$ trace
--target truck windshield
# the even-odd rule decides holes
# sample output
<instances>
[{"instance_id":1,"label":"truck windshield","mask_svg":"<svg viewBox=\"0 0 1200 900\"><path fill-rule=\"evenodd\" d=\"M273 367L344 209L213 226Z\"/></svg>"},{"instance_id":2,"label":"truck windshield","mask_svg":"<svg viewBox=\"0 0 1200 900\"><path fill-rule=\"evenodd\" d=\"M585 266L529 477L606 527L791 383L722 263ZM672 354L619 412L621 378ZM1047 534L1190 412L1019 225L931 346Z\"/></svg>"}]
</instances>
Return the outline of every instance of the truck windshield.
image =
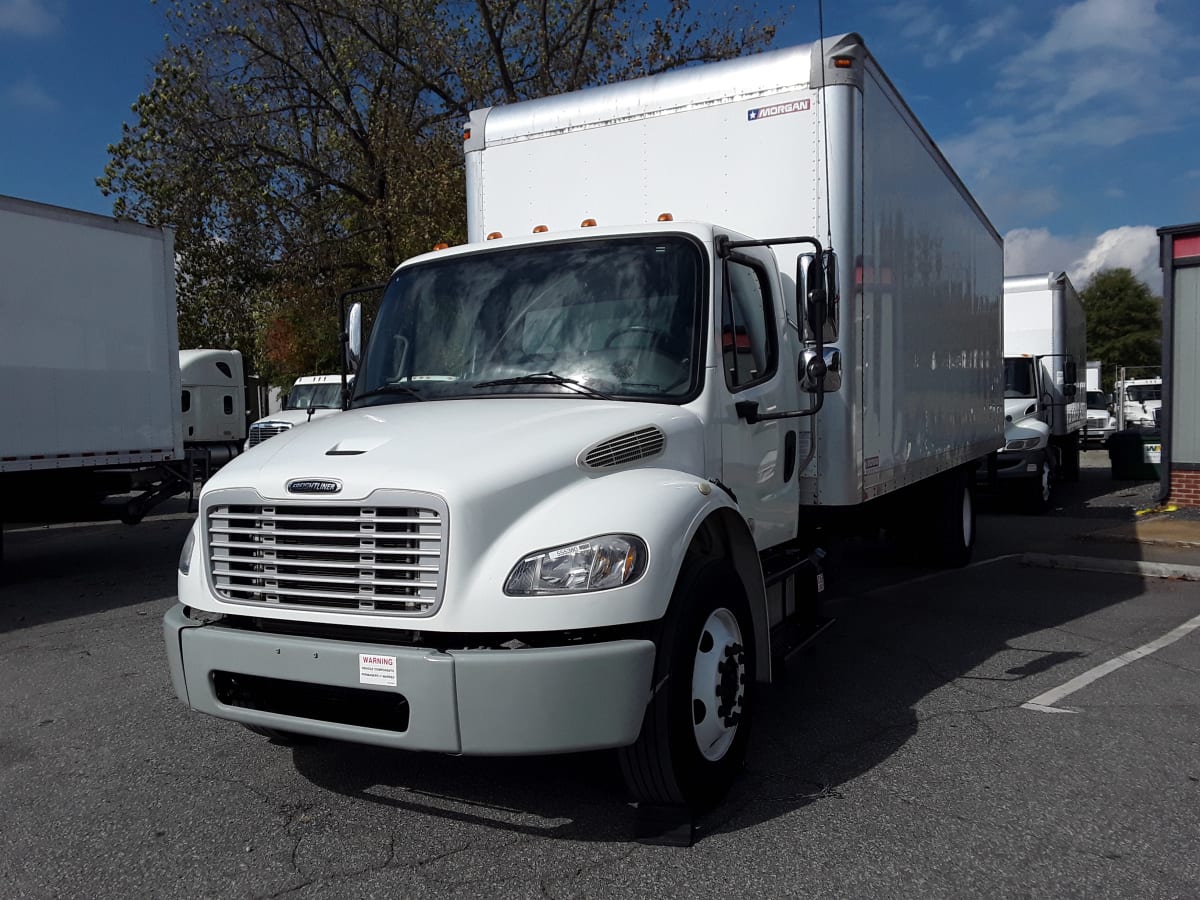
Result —
<instances>
[{"instance_id":1,"label":"truck windshield","mask_svg":"<svg viewBox=\"0 0 1200 900\"><path fill-rule=\"evenodd\" d=\"M1087 408L1091 410L1107 410L1109 405L1106 394L1100 391L1088 391L1086 396L1087 400Z\"/></svg>"},{"instance_id":2,"label":"truck windshield","mask_svg":"<svg viewBox=\"0 0 1200 900\"><path fill-rule=\"evenodd\" d=\"M1025 357L1005 358L1005 389L1004 394L1005 398L1036 398L1036 387L1034 373L1034 359Z\"/></svg>"},{"instance_id":3,"label":"truck windshield","mask_svg":"<svg viewBox=\"0 0 1200 900\"><path fill-rule=\"evenodd\" d=\"M1161 384L1152 384L1148 385L1133 385L1126 388L1127 398L1136 402L1157 401L1161 401Z\"/></svg>"},{"instance_id":4,"label":"truck windshield","mask_svg":"<svg viewBox=\"0 0 1200 900\"><path fill-rule=\"evenodd\" d=\"M453 256L402 269L394 276L384 296L355 386L355 405L512 394L680 402L694 394L700 371L699 329L704 260L700 247L688 237L658 235L542 244Z\"/></svg>"},{"instance_id":5,"label":"truck windshield","mask_svg":"<svg viewBox=\"0 0 1200 900\"><path fill-rule=\"evenodd\" d=\"M333 408L341 408L341 384L336 382L316 384L299 384L294 386L288 396L284 409Z\"/></svg>"}]
</instances>

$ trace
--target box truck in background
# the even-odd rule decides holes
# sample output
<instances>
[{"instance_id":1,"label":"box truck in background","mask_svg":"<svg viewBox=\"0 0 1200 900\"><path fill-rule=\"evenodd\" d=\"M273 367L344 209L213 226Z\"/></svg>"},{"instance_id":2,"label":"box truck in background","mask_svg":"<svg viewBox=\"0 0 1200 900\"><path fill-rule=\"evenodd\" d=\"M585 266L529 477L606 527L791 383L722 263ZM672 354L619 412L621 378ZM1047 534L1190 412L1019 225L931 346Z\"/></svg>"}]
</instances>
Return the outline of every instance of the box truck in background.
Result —
<instances>
[{"instance_id":1,"label":"box truck in background","mask_svg":"<svg viewBox=\"0 0 1200 900\"><path fill-rule=\"evenodd\" d=\"M1055 273L1004 277L1005 448L998 455L994 474L1003 484L1017 487L1028 507L1037 512L1049 507L1055 481L1078 479L1082 442L1087 421L1086 384L1086 320L1082 304L1066 273Z\"/></svg>"},{"instance_id":2,"label":"box truck in background","mask_svg":"<svg viewBox=\"0 0 1200 900\"><path fill-rule=\"evenodd\" d=\"M177 348L173 235L171 230L0 196L0 420L0 522L27 518L42 521L94 514L96 505L106 497L138 491L118 513L128 521L138 521L155 502L191 488L184 420L203 430L212 424L196 402L185 412L180 366L192 370ZM233 398L234 418L222 417L217 433L205 434L203 442L239 446L237 414L243 395L240 354L224 358L232 373L223 389ZM207 378L192 389L208 390Z\"/></svg>"},{"instance_id":3,"label":"box truck in background","mask_svg":"<svg viewBox=\"0 0 1200 900\"><path fill-rule=\"evenodd\" d=\"M386 287L346 412L286 432L230 463L207 484L179 566L179 602L163 619L170 670L178 697L193 708L278 737L303 734L454 754L533 754L617 747L630 794L640 802L700 809L718 801L742 764L762 687L820 621L821 561L829 532L883 523L906 533L915 560L964 565L974 544L973 470L1003 444L1002 240L856 34L812 44L473 113L465 134L469 243L403 262ZM356 306L345 330L352 361L361 350Z\"/></svg>"}]
</instances>

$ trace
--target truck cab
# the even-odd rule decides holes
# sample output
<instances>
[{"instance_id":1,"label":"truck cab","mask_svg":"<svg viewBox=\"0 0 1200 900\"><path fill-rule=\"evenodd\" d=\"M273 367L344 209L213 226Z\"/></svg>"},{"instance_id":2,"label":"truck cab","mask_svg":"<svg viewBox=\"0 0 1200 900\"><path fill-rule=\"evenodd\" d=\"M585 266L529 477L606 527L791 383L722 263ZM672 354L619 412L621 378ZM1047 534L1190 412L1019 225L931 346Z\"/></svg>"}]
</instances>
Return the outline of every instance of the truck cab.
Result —
<instances>
[{"instance_id":1,"label":"truck cab","mask_svg":"<svg viewBox=\"0 0 1200 900\"><path fill-rule=\"evenodd\" d=\"M1146 379L1130 379L1118 385L1123 405L1124 426L1150 429L1157 428L1155 414L1162 407L1162 378L1148 378Z\"/></svg>"},{"instance_id":2,"label":"truck cab","mask_svg":"<svg viewBox=\"0 0 1200 900\"><path fill-rule=\"evenodd\" d=\"M342 379L340 375L320 375L302 376L296 380L280 410L250 424L245 446L247 450L298 425L330 415L342 409Z\"/></svg>"}]
</instances>

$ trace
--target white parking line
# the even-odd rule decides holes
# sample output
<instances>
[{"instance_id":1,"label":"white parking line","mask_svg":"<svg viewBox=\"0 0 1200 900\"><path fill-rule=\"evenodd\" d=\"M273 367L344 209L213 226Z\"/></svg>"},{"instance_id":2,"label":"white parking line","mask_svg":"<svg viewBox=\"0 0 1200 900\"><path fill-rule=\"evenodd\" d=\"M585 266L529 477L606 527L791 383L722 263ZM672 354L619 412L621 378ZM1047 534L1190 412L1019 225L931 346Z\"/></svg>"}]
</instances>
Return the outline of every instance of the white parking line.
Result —
<instances>
[{"instance_id":1,"label":"white parking line","mask_svg":"<svg viewBox=\"0 0 1200 900\"><path fill-rule=\"evenodd\" d=\"M1055 703L1099 679L1137 660L1145 657L1175 642L1200 627L1200 614L1157 639L1127 652L1080 675L1053 689L1042 694L1023 704L1022 708L1035 711L1057 713L1075 711L1054 708Z\"/></svg>"}]
</instances>

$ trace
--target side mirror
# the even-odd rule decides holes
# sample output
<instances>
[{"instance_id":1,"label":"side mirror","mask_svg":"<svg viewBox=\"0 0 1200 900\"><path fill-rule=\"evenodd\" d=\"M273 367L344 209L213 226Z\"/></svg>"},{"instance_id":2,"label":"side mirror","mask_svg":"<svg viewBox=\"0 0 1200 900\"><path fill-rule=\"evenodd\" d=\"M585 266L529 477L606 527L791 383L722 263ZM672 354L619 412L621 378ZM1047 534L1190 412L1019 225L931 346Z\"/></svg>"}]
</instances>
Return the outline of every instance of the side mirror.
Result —
<instances>
[{"instance_id":1,"label":"side mirror","mask_svg":"<svg viewBox=\"0 0 1200 900\"><path fill-rule=\"evenodd\" d=\"M1077 394L1077 386L1073 381L1069 381L1063 385L1063 396L1068 399L1073 399Z\"/></svg>"},{"instance_id":2,"label":"side mirror","mask_svg":"<svg viewBox=\"0 0 1200 900\"><path fill-rule=\"evenodd\" d=\"M359 363L361 359L362 337L362 304L356 302L350 307L347 319L347 368L352 373L357 372Z\"/></svg>"},{"instance_id":3,"label":"side mirror","mask_svg":"<svg viewBox=\"0 0 1200 900\"><path fill-rule=\"evenodd\" d=\"M812 253L805 253L798 256L796 277L798 312L806 327L806 339L815 340L819 334L822 343L837 340L840 296L837 257L835 252L826 250L818 256Z\"/></svg>"}]
</instances>

